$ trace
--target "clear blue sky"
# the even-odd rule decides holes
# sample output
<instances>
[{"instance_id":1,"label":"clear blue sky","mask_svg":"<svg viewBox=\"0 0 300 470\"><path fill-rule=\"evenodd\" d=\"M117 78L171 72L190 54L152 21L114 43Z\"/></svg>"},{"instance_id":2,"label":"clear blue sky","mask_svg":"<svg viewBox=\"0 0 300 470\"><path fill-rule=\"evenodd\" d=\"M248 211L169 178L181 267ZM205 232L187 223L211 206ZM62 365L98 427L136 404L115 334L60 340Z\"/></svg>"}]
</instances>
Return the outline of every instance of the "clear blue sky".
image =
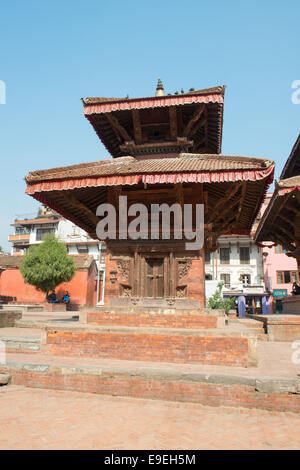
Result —
<instances>
[{"instance_id":1,"label":"clear blue sky","mask_svg":"<svg viewBox=\"0 0 300 470\"><path fill-rule=\"evenodd\" d=\"M160 0L145 1L64 0L56 1L15 0L11 2L2 2L0 14L0 79L7 84L7 104L0 104L1 208L0 244L8 251L11 245L6 241L15 216L34 213L38 210L38 203L24 194L25 186L24 177L29 171L107 158L108 154L82 113L81 96L150 96L154 94L158 76L162 79L167 93L182 89L226 85L223 144L222 153L227 154L265 157L276 161L277 178L299 132L300 106L291 103L292 82L300 79L299 38L300 2L295 0L280 1L242 1Z\"/></svg>"}]
</instances>

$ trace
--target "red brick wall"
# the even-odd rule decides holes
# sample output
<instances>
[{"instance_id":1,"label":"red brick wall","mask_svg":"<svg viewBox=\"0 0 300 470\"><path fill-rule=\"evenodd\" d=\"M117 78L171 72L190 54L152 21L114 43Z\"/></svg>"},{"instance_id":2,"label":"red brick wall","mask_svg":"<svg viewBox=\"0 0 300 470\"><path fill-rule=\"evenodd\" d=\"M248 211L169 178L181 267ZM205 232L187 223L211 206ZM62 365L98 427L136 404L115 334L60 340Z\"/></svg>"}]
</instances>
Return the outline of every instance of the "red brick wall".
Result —
<instances>
[{"instance_id":1,"label":"red brick wall","mask_svg":"<svg viewBox=\"0 0 300 470\"><path fill-rule=\"evenodd\" d=\"M267 325L267 330L270 341L277 341L288 342L295 341L300 339L300 317L296 316L292 316L284 315L282 316L278 315L278 316L270 318L267 317L265 321Z\"/></svg>"},{"instance_id":2,"label":"red brick wall","mask_svg":"<svg viewBox=\"0 0 300 470\"><path fill-rule=\"evenodd\" d=\"M192 265L190 269L187 277L188 293L188 299L193 300L199 300L201 309L205 306L205 273L204 268L205 270L204 255L204 250L201 250L201 258L192 260Z\"/></svg>"},{"instance_id":3,"label":"red brick wall","mask_svg":"<svg viewBox=\"0 0 300 470\"><path fill-rule=\"evenodd\" d=\"M217 316L207 315L182 315L178 314L174 315L158 314L157 315L145 313L141 314L122 314L106 312L104 313L93 313L87 312L87 323L99 325L111 325L149 327L185 328L206 329L217 328L218 318Z\"/></svg>"},{"instance_id":4,"label":"red brick wall","mask_svg":"<svg viewBox=\"0 0 300 470\"><path fill-rule=\"evenodd\" d=\"M25 370L9 370L0 366L0 372L11 373L13 384L31 387L60 390L64 390L121 396L198 403L209 406L223 406L266 409L264 410L300 413L300 395L292 394L258 392L252 386L242 385L209 384L198 382L184 382L172 379L167 381L137 377L132 377L110 373L106 375L70 374L64 374L60 371L43 373Z\"/></svg>"},{"instance_id":5,"label":"red brick wall","mask_svg":"<svg viewBox=\"0 0 300 470\"><path fill-rule=\"evenodd\" d=\"M47 353L58 355L96 357L129 360L135 360L154 362L195 363L229 365L246 367L249 363L248 352L248 338L232 337L207 337L187 335L149 334L142 332L138 334L118 332L85 332L48 330L46 349Z\"/></svg>"}]
</instances>

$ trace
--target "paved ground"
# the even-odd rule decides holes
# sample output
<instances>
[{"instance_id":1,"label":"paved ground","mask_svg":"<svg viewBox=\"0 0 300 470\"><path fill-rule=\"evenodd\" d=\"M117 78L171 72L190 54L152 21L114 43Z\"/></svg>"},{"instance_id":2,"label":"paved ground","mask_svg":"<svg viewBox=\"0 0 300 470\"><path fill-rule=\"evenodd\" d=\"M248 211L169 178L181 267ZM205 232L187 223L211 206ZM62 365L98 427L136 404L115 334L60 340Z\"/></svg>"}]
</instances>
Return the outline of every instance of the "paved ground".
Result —
<instances>
[{"instance_id":1,"label":"paved ground","mask_svg":"<svg viewBox=\"0 0 300 470\"><path fill-rule=\"evenodd\" d=\"M289 413L273 413L265 411L227 408L215 408L192 404L103 396L73 392L32 389L15 386L0 387L0 449L124 449L134 450L143 449L155 450L174 449L198 450L207 449L300 449L300 416Z\"/></svg>"}]
</instances>

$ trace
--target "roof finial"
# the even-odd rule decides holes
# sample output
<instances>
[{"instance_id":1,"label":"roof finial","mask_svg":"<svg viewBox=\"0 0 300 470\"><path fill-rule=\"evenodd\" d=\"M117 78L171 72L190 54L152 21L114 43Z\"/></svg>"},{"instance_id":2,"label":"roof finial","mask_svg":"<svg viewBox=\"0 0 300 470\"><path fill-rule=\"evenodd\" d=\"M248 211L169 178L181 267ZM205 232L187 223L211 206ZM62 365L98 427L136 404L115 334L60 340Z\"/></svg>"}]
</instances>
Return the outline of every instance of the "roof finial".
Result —
<instances>
[{"instance_id":1,"label":"roof finial","mask_svg":"<svg viewBox=\"0 0 300 470\"><path fill-rule=\"evenodd\" d=\"M164 88L162 82L160 78L158 80L155 96L159 97L160 96L165 96Z\"/></svg>"}]
</instances>

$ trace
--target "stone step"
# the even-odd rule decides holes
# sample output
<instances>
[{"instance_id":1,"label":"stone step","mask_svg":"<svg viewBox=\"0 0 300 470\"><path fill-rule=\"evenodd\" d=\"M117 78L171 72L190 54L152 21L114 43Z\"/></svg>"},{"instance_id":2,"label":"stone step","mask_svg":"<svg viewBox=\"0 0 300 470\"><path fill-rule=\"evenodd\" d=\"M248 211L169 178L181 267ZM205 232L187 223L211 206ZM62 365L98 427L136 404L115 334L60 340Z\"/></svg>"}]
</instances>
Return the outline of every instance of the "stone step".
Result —
<instances>
[{"instance_id":1,"label":"stone step","mask_svg":"<svg viewBox=\"0 0 300 470\"><path fill-rule=\"evenodd\" d=\"M257 335L257 339L260 341L269 341L269 337L268 334L264 333L259 334Z\"/></svg>"},{"instance_id":2,"label":"stone step","mask_svg":"<svg viewBox=\"0 0 300 470\"><path fill-rule=\"evenodd\" d=\"M48 353L61 356L90 357L142 361L160 362L212 364L237 366L246 367L257 364L257 337L246 329L242 332L228 327L222 329L191 329L157 328L86 325L79 324L70 326L56 324L52 325L47 324L42 342L42 350Z\"/></svg>"},{"instance_id":3,"label":"stone step","mask_svg":"<svg viewBox=\"0 0 300 470\"><path fill-rule=\"evenodd\" d=\"M16 352L38 352L40 349L40 344L41 342L40 338L29 337L11 336L0 336L0 340L5 343L6 351L9 352L15 351Z\"/></svg>"},{"instance_id":4,"label":"stone step","mask_svg":"<svg viewBox=\"0 0 300 470\"><path fill-rule=\"evenodd\" d=\"M225 316L199 313L198 311L169 313L151 313L147 312L139 313L129 313L121 311L113 313L109 311L98 312L88 311L81 313L80 318L81 322L93 325L112 326L152 327L167 328L183 328L200 329L223 328L225 325Z\"/></svg>"},{"instance_id":5,"label":"stone step","mask_svg":"<svg viewBox=\"0 0 300 470\"><path fill-rule=\"evenodd\" d=\"M11 379L11 375L3 373L0 373L0 386L8 385L10 383ZM1 368L1 364L0 366Z\"/></svg>"},{"instance_id":6,"label":"stone step","mask_svg":"<svg viewBox=\"0 0 300 470\"><path fill-rule=\"evenodd\" d=\"M12 375L12 384L36 388L74 391L117 396L165 400L169 401L198 403L210 406L221 406L255 408L267 410L300 413L300 384L297 378L286 379L288 378L248 377L236 375L215 374L196 372L188 372L179 366L175 369L168 369L168 364L164 364L164 367L156 368L154 364L147 363L147 367L122 365L116 367L102 364L92 366L83 364L81 359L80 366L72 365L64 365L62 357L60 362L54 362L49 355L48 360L53 364L45 362L28 363L24 362L9 362L4 365L0 365L0 373Z\"/></svg>"}]
</instances>

